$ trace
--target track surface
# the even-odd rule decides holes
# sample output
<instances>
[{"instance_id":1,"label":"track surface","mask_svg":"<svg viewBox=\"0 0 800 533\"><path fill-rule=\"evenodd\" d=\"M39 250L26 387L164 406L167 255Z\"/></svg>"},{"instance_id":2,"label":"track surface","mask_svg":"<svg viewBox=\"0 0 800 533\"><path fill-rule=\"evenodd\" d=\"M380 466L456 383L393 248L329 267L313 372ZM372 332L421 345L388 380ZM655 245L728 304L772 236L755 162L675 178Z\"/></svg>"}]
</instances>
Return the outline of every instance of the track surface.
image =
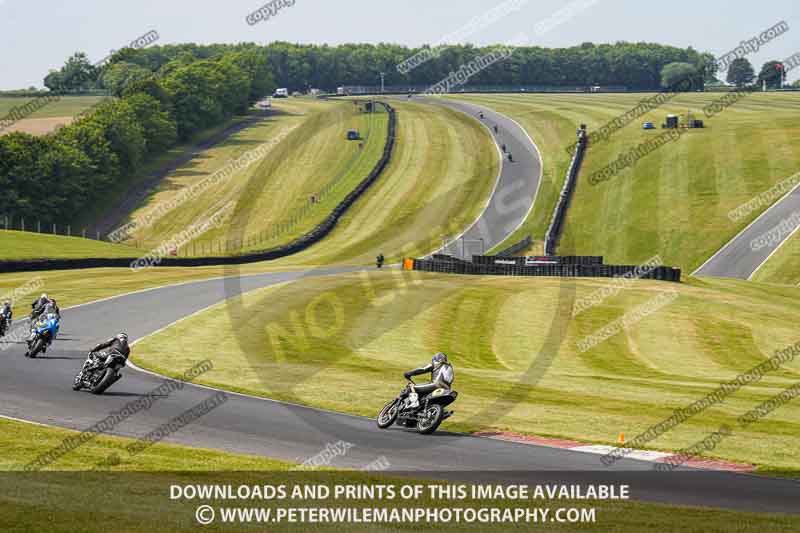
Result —
<instances>
[{"instance_id":1,"label":"track surface","mask_svg":"<svg viewBox=\"0 0 800 533\"><path fill-rule=\"evenodd\" d=\"M744 279L749 279L761 265L765 263L772 253L780 247L790 235L790 231L778 231L777 229L781 222L792 217L794 213L800 212L800 186L791 191L768 209L752 223L724 246L720 250L692 274L697 276L718 277L726 277ZM751 243L755 240L773 231L777 241L767 246L752 248Z\"/></svg>"},{"instance_id":2,"label":"track surface","mask_svg":"<svg viewBox=\"0 0 800 533\"><path fill-rule=\"evenodd\" d=\"M460 111L474 117L486 126L494 138L503 161L494 190L486 207L477 220L463 233L445 244L439 253L445 253L464 259L470 259L472 255L481 255L502 242L524 222L535 201L542 176L542 161L538 150L525 131L515 121L488 108L459 101L436 98L425 98L424 102L442 105ZM506 154L498 148L503 144L513 158L513 162L509 161Z\"/></svg>"},{"instance_id":3,"label":"track surface","mask_svg":"<svg viewBox=\"0 0 800 533\"><path fill-rule=\"evenodd\" d=\"M598 455L440 432L427 438L399 428L378 431L373 420L232 394L228 402L167 438L171 442L302 462L325 448L326 444L344 440L354 445L345 455L334 459L333 466L359 468L383 456L390 462L392 471L416 473L419 477L500 482L629 482L633 498L668 503L717 506L741 510L787 512L799 512L800 483L724 472L669 474L652 472L652 463L625 459L610 468L603 466ZM308 274L297 272L275 273L202 281L139 292L65 310L62 335L44 357L34 360L24 359L22 343L0 353L0 414L51 425L80 430L87 428L162 384L162 377L128 368L123 379L101 398L71 390L72 378L81 365L86 351L106 334L126 329L134 339L144 337L182 318L240 293L287 281L299 281L305 275L334 275L354 268L333 268ZM141 437L214 394L205 387L187 385L114 427L109 433L129 437ZM213 360L213 346L207 354L197 354Z\"/></svg>"}]
</instances>

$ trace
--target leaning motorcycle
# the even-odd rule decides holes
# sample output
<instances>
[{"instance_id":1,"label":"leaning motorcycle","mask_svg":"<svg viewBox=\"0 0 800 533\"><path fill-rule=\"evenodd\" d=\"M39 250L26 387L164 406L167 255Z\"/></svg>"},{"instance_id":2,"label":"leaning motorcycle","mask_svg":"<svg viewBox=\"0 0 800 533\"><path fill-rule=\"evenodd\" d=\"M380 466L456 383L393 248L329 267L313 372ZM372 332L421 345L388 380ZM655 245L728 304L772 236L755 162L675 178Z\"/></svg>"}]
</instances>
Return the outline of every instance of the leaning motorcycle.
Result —
<instances>
[{"instance_id":1,"label":"leaning motorcycle","mask_svg":"<svg viewBox=\"0 0 800 533\"><path fill-rule=\"evenodd\" d=\"M428 394L417 399L418 404L412 408L413 400L410 388L414 383L413 379L409 379L409 383L397 398L386 404L379 414L376 421L379 428L386 429L395 423L410 428L416 428L420 434L432 434L444 420L452 416L453 411L446 411L445 407L454 402L459 394L455 390L444 388L438 388Z\"/></svg>"},{"instance_id":2,"label":"leaning motorcycle","mask_svg":"<svg viewBox=\"0 0 800 533\"><path fill-rule=\"evenodd\" d=\"M83 389L87 389L93 394L101 394L122 377L121 369L126 366L126 358L122 355L113 351L109 353L101 352L104 357L104 360L94 353L90 352L81 370L76 376L73 385L73 390L77 391Z\"/></svg>"},{"instance_id":3,"label":"leaning motorcycle","mask_svg":"<svg viewBox=\"0 0 800 533\"><path fill-rule=\"evenodd\" d=\"M39 352L45 353L47 348L52 344L58 334L60 323L57 314L50 313L45 316L38 319L31 329L30 335L27 341L28 349L25 355L30 358L35 358Z\"/></svg>"}]
</instances>

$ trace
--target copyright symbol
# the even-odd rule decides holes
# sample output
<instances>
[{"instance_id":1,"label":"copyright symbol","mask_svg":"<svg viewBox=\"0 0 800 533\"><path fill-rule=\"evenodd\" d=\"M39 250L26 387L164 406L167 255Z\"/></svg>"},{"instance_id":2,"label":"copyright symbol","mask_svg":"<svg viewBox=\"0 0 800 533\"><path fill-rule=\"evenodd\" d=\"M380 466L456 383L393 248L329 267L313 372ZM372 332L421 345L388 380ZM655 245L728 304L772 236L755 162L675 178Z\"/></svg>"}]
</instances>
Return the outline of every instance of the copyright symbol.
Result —
<instances>
[{"instance_id":1,"label":"copyright symbol","mask_svg":"<svg viewBox=\"0 0 800 533\"><path fill-rule=\"evenodd\" d=\"M215 517L215 511L210 505L204 505L197 508L195 516L198 523L202 525L209 525L214 521Z\"/></svg>"}]
</instances>

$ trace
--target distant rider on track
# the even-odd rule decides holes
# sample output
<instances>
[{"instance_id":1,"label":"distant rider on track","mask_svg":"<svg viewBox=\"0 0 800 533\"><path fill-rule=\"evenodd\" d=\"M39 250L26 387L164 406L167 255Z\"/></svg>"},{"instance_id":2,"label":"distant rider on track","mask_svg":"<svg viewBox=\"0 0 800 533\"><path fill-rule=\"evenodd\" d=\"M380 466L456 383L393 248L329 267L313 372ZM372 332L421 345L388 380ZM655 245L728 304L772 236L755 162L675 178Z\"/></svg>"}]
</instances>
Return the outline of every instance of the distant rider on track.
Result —
<instances>
[{"instance_id":1,"label":"distant rider on track","mask_svg":"<svg viewBox=\"0 0 800 533\"><path fill-rule=\"evenodd\" d=\"M11 326L13 314L12 313L12 309L9 301L5 301L3 305L2 309L0 309L0 336L4 335L6 330Z\"/></svg>"},{"instance_id":2,"label":"distant rider on track","mask_svg":"<svg viewBox=\"0 0 800 533\"><path fill-rule=\"evenodd\" d=\"M450 389L454 380L454 371L452 366L448 361L446 354L439 352L432 357L431 364L406 372L404 375L406 379L431 372L431 383L414 385L410 386L409 393L413 394L410 408L418 407L419 403L419 396L424 396L431 393L438 388Z\"/></svg>"}]
</instances>

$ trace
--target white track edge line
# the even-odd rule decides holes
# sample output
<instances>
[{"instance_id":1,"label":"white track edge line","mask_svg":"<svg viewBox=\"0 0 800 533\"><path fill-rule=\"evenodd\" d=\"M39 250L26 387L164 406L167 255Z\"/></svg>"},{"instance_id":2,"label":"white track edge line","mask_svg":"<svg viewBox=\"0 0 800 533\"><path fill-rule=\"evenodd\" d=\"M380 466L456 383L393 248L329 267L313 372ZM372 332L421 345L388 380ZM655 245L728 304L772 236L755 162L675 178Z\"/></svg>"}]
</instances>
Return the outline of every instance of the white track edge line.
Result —
<instances>
[{"instance_id":1,"label":"white track edge line","mask_svg":"<svg viewBox=\"0 0 800 533\"><path fill-rule=\"evenodd\" d=\"M699 267L689 275L694 276L704 267L721 253L737 239L751 227L774 208L775 208L797 189L800 187L800 183L799 183L765 210L735 236L727 242Z\"/></svg>"},{"instance_id":2,"label":"white track edge line","mask_svg":"<svg viewBox=\"0 0 800 533\"><path fill-rule=\"evenodd\" d=\"M786 236L764 260L754 269L752 273L748 276L747 281L751 281L760 268L763 267L784 244L786 244L797 231L800 230L800 226L797 226L790 234Z\"/></svg>"}]
</instances>

